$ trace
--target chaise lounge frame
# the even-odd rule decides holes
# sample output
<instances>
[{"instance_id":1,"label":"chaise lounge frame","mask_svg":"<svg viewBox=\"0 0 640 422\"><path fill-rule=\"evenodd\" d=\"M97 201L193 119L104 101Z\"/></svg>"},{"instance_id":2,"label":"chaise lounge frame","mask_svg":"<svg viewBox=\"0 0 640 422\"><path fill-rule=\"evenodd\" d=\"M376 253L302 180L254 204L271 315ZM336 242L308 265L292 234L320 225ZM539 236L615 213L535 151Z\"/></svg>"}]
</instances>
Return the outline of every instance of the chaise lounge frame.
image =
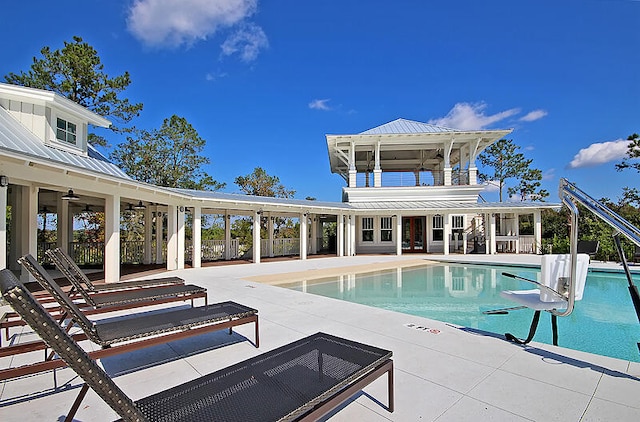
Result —
<instances>
[{"instance_id":1,"label":"chaise lounge frame","mask_svg":"<svg viewBox=\"0 0 640 422\"><path fill-rule=\"evenodd\" d=\"M82 313L80 309L65 293L32 256L28 255L21 263L26 266L31 266L37 281L57 300L65 312L61 320L68 316L71 320L68 325L69 330L76 323L83 331L72 336L77 341L88 339L104 348L89 354L96 359L206 333L226 329L232 334L232 327L250 323L255 323L255 346L259 348L259 327L257 310L230 301L189 308L170 308L157 313L145 313L134 315L129 318L119 318L114 321L91 321ZM36 373L65 366L65 362L48 355L43 361L14 368L0 369L0 380ZM1 355L5 356L47 349L46 342L35 341L1 348Z\"/></svg>"},{"instance_id":2,"label":"chaise lounge frame","mask_svg":"<svg viewBox=\"0 0 640 422\"><path fill-rule=\"evenodd\" d=\"M123 392L94 360L86 353L33 297L9 270L0 270L0 289L4 298L85 382L66 419L71 422L87 391L90 387L116 412L126 421L162 420L167 421L242 421L285 420L314 421L342 404L363 388L384 374L388 375L388 411L394 412L393 362L389 351L322 333L318 333L205 376L134 402Z\"/></svg>"}]
</instances>

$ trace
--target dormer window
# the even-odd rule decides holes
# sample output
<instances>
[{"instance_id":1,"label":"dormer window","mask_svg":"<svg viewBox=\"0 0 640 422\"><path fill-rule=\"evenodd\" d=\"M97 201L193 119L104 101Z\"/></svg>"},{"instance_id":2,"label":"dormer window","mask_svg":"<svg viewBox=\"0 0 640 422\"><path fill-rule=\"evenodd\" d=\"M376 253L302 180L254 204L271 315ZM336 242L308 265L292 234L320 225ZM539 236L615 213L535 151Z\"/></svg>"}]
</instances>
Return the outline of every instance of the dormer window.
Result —
<instances>
[{"instance_id":1,"label":"dormer window","mask_svg":"<svg viewBox=\"0 0 640 422\"><path fill-rule=\"evenodd\" d=\"M57 118L56 131L56 136L57 140L71 144L76 146L77 135L77 131L76 124L72 123L60 118Z\"/></svg>"}]
</instances>

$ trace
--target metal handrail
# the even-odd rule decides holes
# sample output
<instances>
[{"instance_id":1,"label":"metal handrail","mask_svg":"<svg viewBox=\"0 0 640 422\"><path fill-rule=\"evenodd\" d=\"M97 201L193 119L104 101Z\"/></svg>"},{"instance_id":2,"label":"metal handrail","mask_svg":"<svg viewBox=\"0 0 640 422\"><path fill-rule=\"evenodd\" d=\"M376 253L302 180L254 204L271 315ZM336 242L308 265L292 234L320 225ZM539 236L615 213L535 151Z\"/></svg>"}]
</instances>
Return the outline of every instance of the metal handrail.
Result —
<instances>
[{"instance_id":1,"label":"metal handrail","mask_svg":"<svg viewBox=\"0 0 640 422\"><path fill-rule=\"evenodd\" d=\"M560 180L559 195L563 203L569 207L572 213L572 218L570 239L571 261L571 276L569 288L570 294L570 299L575 295L574 288L575 275L576 271L577 239L577 221L578 211L576 203L580 203L591 212L615 229L614 237L615 245L619 255L628 283L629 290L638 319L640 322L640 295L636 286L633 281L620 241L620 235L623 235L637 246L640 246L640 230L625 219L613 211L578 188L567 180L563 178ZM638 345L640 351L640 343Z\"/></svg>"},{"instance_id":2,"label":"metal handrail","mask_svg":"<svg viewBox=\"0 0 640 422\"><path fill-rule=\"evenodd\" d=\"M578 188L564 178L560 180L560 197L566 205L565 197L573 202L578 202L601 219L626 237L636 245L640 247L640 230L625 219L613 211Z\"/></svg>"}]
</instances>

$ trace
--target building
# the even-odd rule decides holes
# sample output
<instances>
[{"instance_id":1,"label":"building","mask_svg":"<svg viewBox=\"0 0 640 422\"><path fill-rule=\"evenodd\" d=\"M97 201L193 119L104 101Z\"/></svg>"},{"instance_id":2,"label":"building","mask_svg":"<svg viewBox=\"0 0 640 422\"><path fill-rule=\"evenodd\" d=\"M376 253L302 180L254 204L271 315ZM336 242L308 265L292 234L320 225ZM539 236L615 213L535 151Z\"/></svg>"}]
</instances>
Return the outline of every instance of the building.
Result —
<instances>
[{"instance_id":1,"label":"building","mask_svg":"<svg viewBox=\"0 0 640 422\"><path fill-rule=\"evenodd\" d=\"M478 184L475 160L484 149L511 131L461 131L400 119L358 134L326 136L331 170L344 178L343 203L273 198L159 187L133 180L86 142L90 126L109 127L108 120L52 92L0 83L0 245L6 245L0 254L0 266L19 270L15 259L26 253L42 256L44 248L58 246L68 250L75 258L87 253L97 254L103 264L107 281L119 280L122 256L133 253L144 263L165 263L168 270L183 268L186 261L199 268L203 259L233 259L239 256L239 247L230 234L231 219L245 216L267 227L265 239L260 232L260 224L253 224L252 261L260 262L261 257L297 253L304 260L310 253L329 252L340 256L361 253L496 253L501 251L541 253L541 209L559 207L555 204L535 203L478 203L482 186ZM88 212L104 213L104 245L81 245L73 240L74 216ZM225 223L225 239L205 244L200 237L202 217L209 214L223 216ZM121 239L121 218L138 212L144 224L144 241L134 244ZM283 217L298 219L300 238L286 240L274 238L274 222ZM41 219L53 214L57 222L55 246L38 239L39 214ZM518 233L520 216L530 216L532 232L525 234ZM188 212L193 234L189 240L185 235L185 220ZM7 204L11 217L7 227Z\"/></svg>"}]
</instances>

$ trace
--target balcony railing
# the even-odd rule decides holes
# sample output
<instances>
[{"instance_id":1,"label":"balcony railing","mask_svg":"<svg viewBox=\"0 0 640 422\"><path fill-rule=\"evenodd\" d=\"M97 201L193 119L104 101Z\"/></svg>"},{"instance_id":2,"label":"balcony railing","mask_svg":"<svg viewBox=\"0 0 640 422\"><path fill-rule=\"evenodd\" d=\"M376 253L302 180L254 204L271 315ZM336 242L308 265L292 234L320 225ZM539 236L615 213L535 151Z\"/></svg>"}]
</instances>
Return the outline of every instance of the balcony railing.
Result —
<instances>
[{"instance_id":1,"label":"balcony railing","mask_svg":"<svg viewBox=\"0 0 640 422\"><path fill-rule=\"evenodd\" d=\"M419 173L419 177L417 181L415 174L411 172L381 172L381 187L388 187L437 186L444 186L444 171L424 171ZM367 173L358 173L356 176L356 187L374 187L374 172ZM458 186L469 184L469 171L452 171L452 178L451 185Z\"/></svg>"}]
</instances>

